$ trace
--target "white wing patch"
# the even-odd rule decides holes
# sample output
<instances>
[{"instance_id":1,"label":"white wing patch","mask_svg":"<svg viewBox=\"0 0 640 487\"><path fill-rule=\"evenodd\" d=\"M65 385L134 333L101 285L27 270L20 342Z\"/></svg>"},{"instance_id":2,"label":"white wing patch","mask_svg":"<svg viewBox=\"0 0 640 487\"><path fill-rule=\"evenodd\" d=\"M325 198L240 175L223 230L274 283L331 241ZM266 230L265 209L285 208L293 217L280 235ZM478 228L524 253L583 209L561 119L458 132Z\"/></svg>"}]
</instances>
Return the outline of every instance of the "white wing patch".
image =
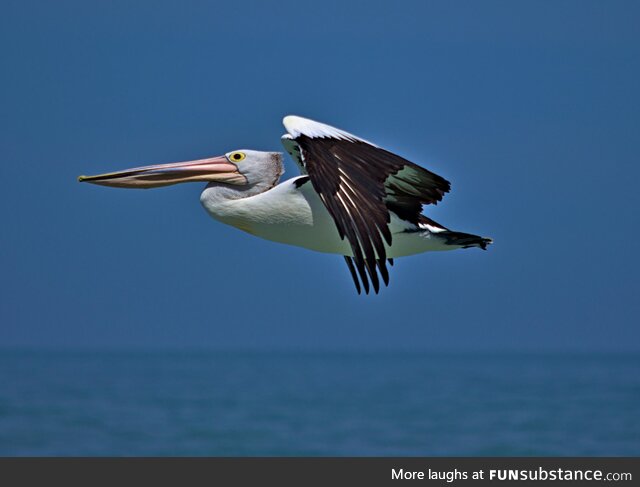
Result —
<instances>
[{"instance_id":1,"label":"white wing patch","mask_svg":"<svg viewBox=\"0 0 640 487\"><path fill-rule=\"evenodd\" d=\"M307 174L304 162L304 157L297 142L293 138L290 134L284 134L281 138L281 142L288 154L289 154L299 167L301 174Z\"/></svg>"},{"instance_id":2,"label":"white wing patch","mask_svg":"<svg viewBox=\"0 0 640 487\"><path fill-rule=\"evenodd\" d=\"M287 131L294 139L302 135L312 138L332 138L340 140L364 142L373 146L377 147L376 145L343 130L325 124L301 117L292 115L289 115L283 118L283 124Z\"/></svg>"}]
</instances>

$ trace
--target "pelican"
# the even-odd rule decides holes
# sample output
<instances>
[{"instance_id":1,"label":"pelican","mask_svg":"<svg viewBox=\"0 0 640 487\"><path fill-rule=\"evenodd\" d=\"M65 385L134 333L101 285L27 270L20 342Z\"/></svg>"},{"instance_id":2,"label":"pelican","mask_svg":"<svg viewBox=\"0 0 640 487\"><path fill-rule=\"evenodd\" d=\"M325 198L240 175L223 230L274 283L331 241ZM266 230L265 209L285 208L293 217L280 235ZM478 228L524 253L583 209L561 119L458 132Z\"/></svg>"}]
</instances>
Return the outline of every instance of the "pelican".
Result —
<instances>
[{"instance_id":1,"label":"pelican","mask_svg":"<svg viewBox=\"0 0 640 487\"><path fill-rule=\"evenodd\" d=\"M387 150L343 130L302 117L290 115L282 120L287 133L281 137L283 146L300 168L301 175L278 184L284 171L282 153L240 149L215 157L192 161L147 166L92 176L80 176L77 180L99 185L124 188L153 188L187 182L207 182L200 198L201 203L212 218L253 235L272 241L343 256L359 295L363 289L368 294L371 287L378 294L381 281L388 285L390 275L386 264L393 265L393 259L425 252L477 247L486 250L492 239L450 230L421 213L423 205L437 204L450 189L450 183L446 179Z\"/></svg>"}]
</instances>

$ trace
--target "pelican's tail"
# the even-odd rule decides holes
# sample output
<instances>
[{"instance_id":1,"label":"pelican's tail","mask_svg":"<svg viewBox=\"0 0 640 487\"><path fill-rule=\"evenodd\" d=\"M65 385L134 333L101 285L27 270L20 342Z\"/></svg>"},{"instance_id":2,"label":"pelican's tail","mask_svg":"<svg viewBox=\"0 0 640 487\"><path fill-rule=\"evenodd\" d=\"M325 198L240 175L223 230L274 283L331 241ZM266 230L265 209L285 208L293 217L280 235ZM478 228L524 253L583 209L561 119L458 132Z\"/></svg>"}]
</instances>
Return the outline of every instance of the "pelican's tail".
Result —
<instances>
[{"instance_id":1,"label":"pelican's tail","mask_svg":"<svg viewBox=\"0 0 640 487\"><path fill-rule=\"evenodd\" d=\"M464 248L477 247L486 250L488 245L493 243L492 239L471 234L446 230L448 231L439 232L437 236L445 239L445 243L448 245Z\"/></svg>"},{"instance_id":2,"label":"pelican's tail","mask_svg":"<svg viewBox=\"0 0 640 487\"><path fill-rule=\"evenodd\" d=\"M492 239L462 232L452 231L424 215L420 215L418 223L419 230L428 230L434 236L443 240L445 245L460 248L464 248L477 247L486 250L488 245L493 243Z\"/></svg>"}]
</instances>

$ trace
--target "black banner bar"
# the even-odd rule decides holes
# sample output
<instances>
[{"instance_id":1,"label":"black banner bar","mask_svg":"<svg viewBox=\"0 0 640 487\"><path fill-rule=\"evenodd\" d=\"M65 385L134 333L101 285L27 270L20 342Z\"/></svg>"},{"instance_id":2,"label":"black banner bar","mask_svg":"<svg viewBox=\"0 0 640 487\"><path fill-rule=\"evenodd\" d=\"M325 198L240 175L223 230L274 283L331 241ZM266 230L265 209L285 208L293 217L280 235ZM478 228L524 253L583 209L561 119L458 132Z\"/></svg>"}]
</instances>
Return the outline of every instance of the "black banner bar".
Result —
<instances>
[{"instance_id":1,"label":"black banner bar","mask_svg":"<svg viewBox=\"0 0 640 487\"><path fill-rule=\"evenodd\" d=\"M437 458L4 458L0 459L0 473L3 485L116 486L132 485L217 486L332 486L336 485L375 486L448 486L567 485L597 485L604 482L610 485L632 486L640 485L640 458Z\"/></svg>"}]
</instances>

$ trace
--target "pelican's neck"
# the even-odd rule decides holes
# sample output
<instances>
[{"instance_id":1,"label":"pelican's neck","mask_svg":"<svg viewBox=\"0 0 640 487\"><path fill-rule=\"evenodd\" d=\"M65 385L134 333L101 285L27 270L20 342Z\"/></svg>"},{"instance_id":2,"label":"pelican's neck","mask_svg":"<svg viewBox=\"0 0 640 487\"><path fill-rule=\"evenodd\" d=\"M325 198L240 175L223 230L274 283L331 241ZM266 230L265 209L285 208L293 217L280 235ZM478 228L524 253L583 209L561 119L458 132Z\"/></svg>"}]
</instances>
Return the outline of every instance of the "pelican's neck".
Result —
<instances>
[{"instance_id":1,"label":"pelican's neck","mask_svg":"<svg viewBox=\"0 0 640 487\"><path fill-rule=\"evenodd\" d=\"M252 198L267 192L276 186L283 171L283 167L280 154L273 153L264 163L257 167L247 166L244 174L248 181L246 185L235 185L218 182L210 182L201 195L200 201L209 214L219 220L239 227L244 221L257 218L250 209Z\"/></svg>"},{"instance_id":2,"label":"pelican's neck","mask_svg":"<svg viewBox=\"0 0 640 487\"><path fill-rule=\"evenodd\" d=\"M251 220L254 216L246 203L252 197L261 194L270 189L268 186L261 184L238 186L234 186L221 183L209 183L201 195L200 200L202 205L209 214L216 219L228 224L244 229L243 221Z\"/></svg>"},{"instance_id":3,"label":"pelican's neck","mask_svg":"<svg viewBox=\"0 0 640 487\"><path fill-rule=\"evenodd\" d=\"M207 185L202 194L201 199L205 199L208 201L217 201L222 202L242 199L259 194L267 190L258 184L234 185L216 182L212 182Z\"/></svg>"}]
</instances>

